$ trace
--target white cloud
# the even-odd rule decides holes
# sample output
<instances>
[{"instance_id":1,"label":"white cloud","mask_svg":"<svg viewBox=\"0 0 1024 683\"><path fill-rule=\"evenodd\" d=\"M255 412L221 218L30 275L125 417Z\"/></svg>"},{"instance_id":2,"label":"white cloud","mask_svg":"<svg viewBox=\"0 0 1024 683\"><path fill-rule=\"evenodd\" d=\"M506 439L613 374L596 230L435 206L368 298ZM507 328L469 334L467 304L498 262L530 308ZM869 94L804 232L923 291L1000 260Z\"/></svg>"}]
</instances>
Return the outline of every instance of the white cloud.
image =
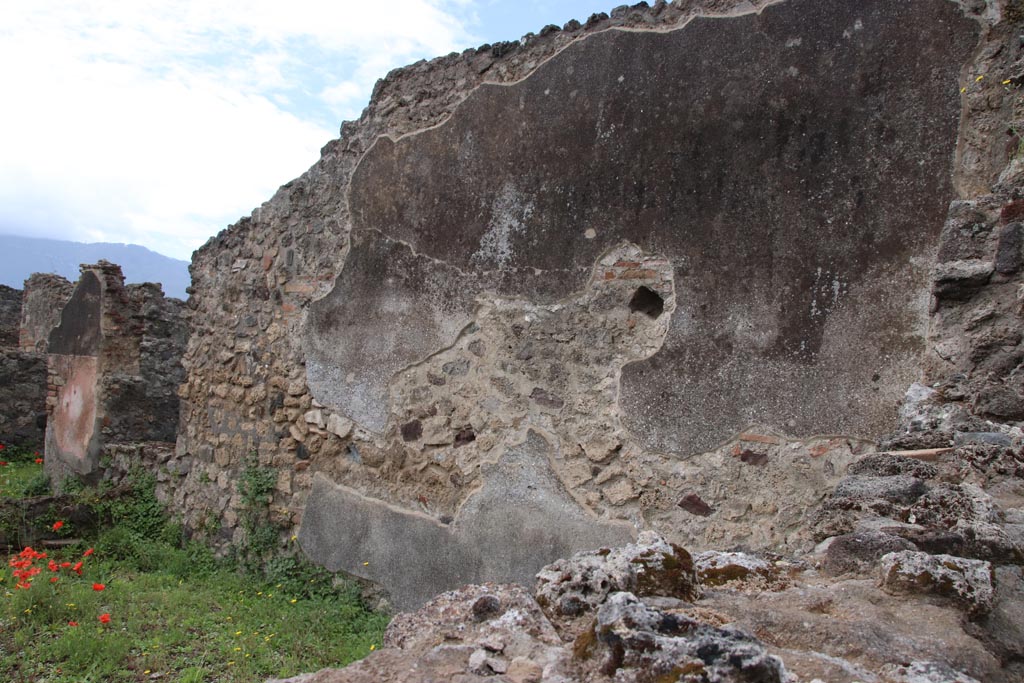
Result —
<instances>
[{"instance_id":1,"label":"white cloud","mask_svg":"<svg viewBox=\"0 0 1024 683\"><path fill-rule=\"evenodd\" d=\"M393 67L472 44L463 17L469 10L469 0L393 0L387 4L353 0L219 0L33 0L0 6L0 90L4 95L0 121L0 231L91 241L133 241L183 259L213 234L268 199L279 185L306 171L344 118L354 118L365 105L374 81Z\"/></svg>"}]
</instances>

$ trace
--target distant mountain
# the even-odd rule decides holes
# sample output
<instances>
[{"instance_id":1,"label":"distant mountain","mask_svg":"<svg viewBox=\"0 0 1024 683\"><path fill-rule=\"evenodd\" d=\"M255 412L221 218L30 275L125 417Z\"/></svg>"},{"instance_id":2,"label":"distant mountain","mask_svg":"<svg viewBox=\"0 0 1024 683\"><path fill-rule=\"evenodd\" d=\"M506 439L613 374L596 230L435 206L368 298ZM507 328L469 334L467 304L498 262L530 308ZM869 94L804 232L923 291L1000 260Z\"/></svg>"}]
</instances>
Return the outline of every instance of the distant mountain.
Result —
<instances>
[{"instance_id":1,"label":"distant mountain","mask_svg":"<svg viewBox=\"0 0 1024 683\"><path fill-rule=\"evenodd\" d=\"M0 283L20 289L32 273L56 273L74 282L79 278L79 264L90 264L103 260L120 265L128 283L159 282L166 296L187 299L186 288L190 285L189 262L167 257L137 245L109 243L80 243L68 241L7 235L0 235Z\"/></svg>"}]
</instances>

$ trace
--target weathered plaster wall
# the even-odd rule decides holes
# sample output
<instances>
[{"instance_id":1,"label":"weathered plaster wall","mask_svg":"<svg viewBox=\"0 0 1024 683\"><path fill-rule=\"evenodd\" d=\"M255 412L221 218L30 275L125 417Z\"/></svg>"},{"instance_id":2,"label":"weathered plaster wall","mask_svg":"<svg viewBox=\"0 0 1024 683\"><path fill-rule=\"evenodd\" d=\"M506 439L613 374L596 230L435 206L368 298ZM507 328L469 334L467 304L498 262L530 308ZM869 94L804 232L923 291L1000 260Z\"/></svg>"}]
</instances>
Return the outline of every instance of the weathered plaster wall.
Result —
<instances>
[{"instance_id":1,"label":"weathered plaster wall","mask_svg":"<svg viewBox=\"0 0 1024 683\"><path fill-rule=\"evenodd\" d=\"M20 309L19 345L22 350L46 353L48 340L51 331L59 324L61 312L72 295L74 285L60 275L35 273L25 281L23 299Z\"/></svg>"},{"instance_id":2,"label":"weathered plaster wall","mask_svg":"<svg viewBox=\"0 0 1024 683\"><path fill-rule=\"evenodd\" d=\"M390 585L403 607L460 580L514 579L576 546L577 527L552 523L546 505L565 506L599 538L616 541L624 529L654 528L689 547L808 547L807 513L842 476L848 463L895 427L899 403L948 323L930 316L934 261L949 203L990 189L1009 154L986 130L1006 124L1016 92L1010 69L1020 50L996 5L931 0L913 3L789 0L776 3L679 3L619 9L607 17L406 67L381 80L363 117L325 146L318 164L195 254L188 373L176 458L188 473L173 495L194 530L221 520L220 540L241 540L235 482L252 457L279 474L270 509L276 522L317 561ZM554 536L527 557L504 555L521 529L542 529ZM494 514L521 482L548 474L563 488L535 486ZM409 546L393 541L418 535L434 540ZM468 546L464 530L489 529Z\"/></svg>"},{"instance_id":3,"label":"weathered plaster wall","mask_svg":"<svg viewBox=\"0 0 1024 683\"><path fill-rule=\"evenodd\" d=\"M121 443L174 441L179 414L177 389L185 376L180 360L188 339L182 302L164 297L158 284L125 285L120 267L105 262L82 266L82 275L48 340L48 380L46 444L46 468L52 479L58 482L70 474L86 477L97 475L102 448Z\"/></svg>"}]
</instances>

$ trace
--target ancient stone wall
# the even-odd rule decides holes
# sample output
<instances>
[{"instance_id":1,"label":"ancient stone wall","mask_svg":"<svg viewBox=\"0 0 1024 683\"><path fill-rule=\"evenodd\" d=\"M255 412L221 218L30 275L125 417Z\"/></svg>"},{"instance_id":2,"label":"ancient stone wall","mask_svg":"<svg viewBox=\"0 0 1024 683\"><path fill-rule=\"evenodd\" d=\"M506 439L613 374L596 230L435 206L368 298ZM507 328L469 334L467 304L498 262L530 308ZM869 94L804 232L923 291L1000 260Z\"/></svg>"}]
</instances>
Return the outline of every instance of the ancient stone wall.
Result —
<instances>
[{"instance_id":1,"label":"ancient stone wall","mask_svg":"<svg viewBox=\"0 0 1024 683\"><path fill-rule=\"evenodd\" d=\"M0 285L0 388L0 444L39 447L42 443L45 406L46 363L43 354L21 351L18 343L23 291Z\"/></svg>"},{"instance_id":2,"label":"ancient stone wall","mask_svg":"<svg viewBox=\"0 0 1024 683\"><path fill-rule=\"evenodd\" d=\"M0 349L18 348L18 330L21 311L22 291L0 284Z\"/></svg>"},{"instance_id":3,"label":"ancient stone wall","mask_svg":"<svg viewBox=\"0 0 1024 683\"><path fill-rule=\"evenodd\" d=\"M994 375L971 350L960 350L956 367L938 364L959 324L1012 327L1016 320L1016 144L992 132L1016 127L1019 43L998 5L930 0L912 3L788 0L781 2L681 2L637 7L397 70L379 83L363 116L324 147L320 161L249 216L211 241L194 255L188 373L176 459L187 473L173 495L193 529L219 518L231 540L242 541L236 481L247 466L275 468L272 519L320 563L388 584L401 605L418 604L432 591L464 581L520 578L567 552L652 528L689 547L808 547L807 512L837 483L852 460L895 429L905 391L916 380L964 375L975 393L947 394L968 412L1019 420L985 396L1016 381L1016 360ZM957 218L967 205L989 213L976 231L979 248L961 255ZM999 303L993 316L962 308L985 285ZM1015 349L1020 335L988 338L979 326L972 348Z\"/></svg>"},{"instance_id":4,"label":"ancient stone wall","mask_svg":"<svg viewBox=\"0 0 1024 683\"><path fill-rule=\"evenodd\" d=\"M60 275L34 273L25 282L23 299L19 312L20 318L19 345L22 350L46 353L49 334L59 324L61 312L71 296L74 285Z\"/></svg>"},{"instance_id":5,"label":"ancient stone wall","mask_svg":"<svg viewBox=\"0 0 1024 683\"><path fill-rule=\"evenodd\" d=\"M101 261L98 265L82 265L82 274L60 316L60 323L49 336L46 453L46 468L53 481L59 482L69 475L88 477L99 474L102 449L121 443L174 441L179 414L177 390L185 375L180 359L189 338L180 300L165 298L158 284L125 285L120 267Z\"/></svg>"}]
</instances>

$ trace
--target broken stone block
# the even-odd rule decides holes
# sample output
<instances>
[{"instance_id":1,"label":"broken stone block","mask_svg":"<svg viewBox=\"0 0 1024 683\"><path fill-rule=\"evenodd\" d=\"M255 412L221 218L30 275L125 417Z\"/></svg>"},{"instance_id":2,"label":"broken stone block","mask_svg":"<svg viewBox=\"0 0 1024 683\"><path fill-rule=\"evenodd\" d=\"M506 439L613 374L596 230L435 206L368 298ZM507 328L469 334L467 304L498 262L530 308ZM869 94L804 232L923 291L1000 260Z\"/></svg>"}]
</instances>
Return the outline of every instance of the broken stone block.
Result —
<instances>
[{"instance_id":1,"label":"broken stone block","mask_svg":"<svg viewBox=\"0 0 1024 683\"><path fill-rule=\"evenodd\" d=\"M757 681L761 683L782 683L789 679L782 660L769 654L765 646L756 638L738 630L712 626L683 615L659 610L645 605L633 593L619 592L611 595L598 611L590 651L580 647L584 656L603 655L602 673L619 681L635 683L641 681L666 680L683 680L688 673L696 680L721 681Z\"/></svg>"},{"instance_id":2,"label":"broken stone block","mask_svg":"<svg viewBox=\"0 0 1024 683\"><path fill-rule=\"evenodd\" d=\"M596 609L611 592L628 591L643 596L665 596L691 601L701 595L692 556L684 549L668 542L655 532L646 531L641 533L636 543L619 548L582 552L544 567L537 575L536 601L548 612L567 617L576 617Z\"/></svg>"},{"instance_id":3,"label":"broken stone block","mask_svg":"<svg viewBox=\"0 0 1024 683\"><path fill-rule=\"evenodd\" d=\"M832 494L833 499L847 499L853 502L869 502L875 500L881 500L894 503L912 503L927 492L927 488L923 481L910 475L897 475L893 476L849 476L839 482Z\"/></svg>"},{"instance_id":4,"label":"broken stone block","mask_svg":"<svg viewBox=\"0 0 1024 683\"><path fill-rule=\"evenodd\" d=\"M931 555L923 552L901 551L882 556L880 563L880 586L890 593L915 593L936 595L952 599L972 613L982 614L991 610L993 599L993 574L991 564L986 561L966 559L949 555Z\"/></svg>"},{"instance_id":5,"label":"broken stone block","mask_svg":"<svg viewBox=\"0 0 1024 683\"><path fill-rule=\"evenodd\" d=\"M987 260L975 259L938 263L933 270L933 294L940 299L962 300L970 298L979 289L988 283L994 270L993 264Z\"/></svg>"},{"instance_id":6,"label":"broken stone block","mask_svg":"<svg viewBox=\"0 0 1024 683\"><path fill-rule=\"evenodd\" d=\"M835 537L831 540L822 563L822 568L828 575L837 576L848 573L866 571L874 568L881 557L890 553L902 551L914 551L918 548L913 542L901 537L878 531L865 530Z\"/></svg>"},{"instance_id":7,"label":"broken stone block","mask_svg":"<svg viewBox=\"0 0 1024 683\"><path fill-rule=\"evenodd\" d=\"M346 438L351 432L354 425L352 421L342 416L335 414L331 414L327 420L326 427L327 431L340 438Z\"/></svg>"}]
</instances>

